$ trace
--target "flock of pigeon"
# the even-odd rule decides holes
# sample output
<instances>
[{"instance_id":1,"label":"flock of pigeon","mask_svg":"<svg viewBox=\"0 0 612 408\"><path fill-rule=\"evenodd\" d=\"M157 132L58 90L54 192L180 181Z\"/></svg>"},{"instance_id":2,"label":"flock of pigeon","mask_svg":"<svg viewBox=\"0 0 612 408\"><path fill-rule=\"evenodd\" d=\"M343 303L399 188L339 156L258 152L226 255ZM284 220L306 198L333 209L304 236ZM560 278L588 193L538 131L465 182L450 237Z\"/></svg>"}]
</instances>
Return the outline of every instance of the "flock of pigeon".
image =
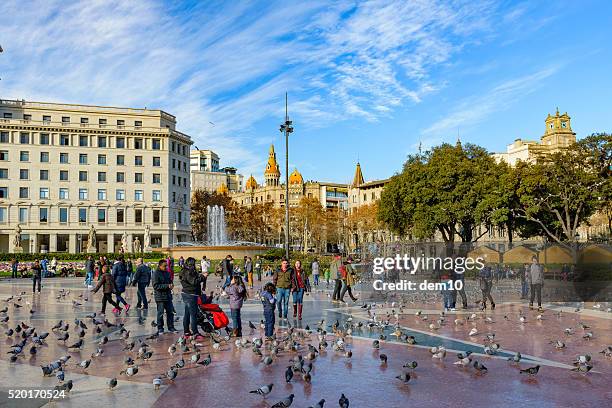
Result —
<instances>
[{"instance_id":1,"label":"flock of pigeon","mask_svg":"<svg viewBox=\"0 0 612 408\"><path fill-rule=\"evenodd\" d=\"M312 330L309 325L303 329L292 327L290 323L278 331L275 339L269 342L255 335L263 333L263 321L257 326L249 321L250 334L231 343L229 330L210 333L207 339L200 342L180 336L168 347L166 359L171 362L165 372L155 374L152 383L154 389L159 390L163 384L176 381L182 369L204 367L212 365L214 353L229 349L250 352L259 360L262 367L289 361L282 382L289 383L299 381L309 385L314 378L316 360L331 352L350 361L353 356L349 339L353 334L368 331L370 337L378 337L371 343L382 365L388 365L388 356L380 351L384 341L391 340L410 345L417 345L417 339L403 330L400 322L407 314L404 309L410 306L408 301L366 304L360 307L364 317L358 319L350 315L342 323L338 320L331 324L322 319ZM72 299L69 290L60 289L55 299L66 301L70 299L76 317L73 322L66 319L58 321L48 332L40 332L31 324L21 321L15 324L9 316L9 308L17 309L29 304L24 293L4 299L5 306L0 311L0 325L4 327L4 336L13 342L8 352L11 363L16 363L26 355L35 356L38 348L53 340L66 347L67 353L41 366L42 375L57 377L56 390L70 392L75 385L73 380L67 378L70 371L86 374L88 369L104 356L105 346L110 342L119 343L124 354L124 360L119 376L108 381L108 389L114 390L123 379L136 376L144 370L150 375L151 368L145 364L160 350L155 345L159 337L157 332L150 335L131 336L130 330L121 323L114 323L93 313L88 314L78 313L86 298L80 295ZM453 364L464 370L474 370L477 375L485 375L488 371L484 358L498 354L502 348L491 329L480 334L477 325L491 327L495 322L490 316L474 313L464 318L453 319L456 326L471 325L468 337L484 336L482 358L477 358L470 351L457 353ZM420 322L429 323L429 329L435 331L447 324L448 315L443 312L434 315L416 311L415 318ZM593 367L592 355L587 354L576 357L571 363L574 371L587 375ZM522 355L518 352L508 359L509 364L516 365L519 373L532 377L538 374L541 365L521 367ZM419 366L418 361L408 361L394 377L401 383L408 383ZM589 341L594 335L587 324L580 323L575 327L567 327L562 336L574 336L579 330L584 341ZM80 358L88 333L96 339L95 350L88 358L72 363L72 356ZM446 359L447 351L442 345L429 348L433 361ZM275 384L271 382L249 392L265 398L272 393ZM272 408L288 408L294 403L295 395L291 394L273 403ZM340 394L337 404L342 408L349 408L350 402L346 394ZM528 324L527 316L520 313L518 317L504 316L505 320L516 319L517 324ZM550 343L556 349L565 348L563 340L555 340ZM612 357L612 345L600 352L607 358ZM321 398L312 408L323 408L326 402ZM544 313L536 315L536 320L545 320ZM556 312L556 318L562 318L562 312ZM139 317L139 323L143 325L144 319ZM30 309L30 316L37 312ZM155 321L150 324L155 330Z\"/></svg>"}]
</instances>

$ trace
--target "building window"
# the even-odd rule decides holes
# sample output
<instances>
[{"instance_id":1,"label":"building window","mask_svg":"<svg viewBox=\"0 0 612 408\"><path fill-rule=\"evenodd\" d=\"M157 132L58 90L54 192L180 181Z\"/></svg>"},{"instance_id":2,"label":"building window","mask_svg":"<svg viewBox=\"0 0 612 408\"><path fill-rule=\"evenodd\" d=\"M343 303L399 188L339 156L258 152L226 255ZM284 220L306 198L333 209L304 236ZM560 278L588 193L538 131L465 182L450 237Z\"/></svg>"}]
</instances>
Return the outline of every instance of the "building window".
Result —
<instances>
[{"instance_id":1,"label":"building window","mask_svg":"<svg viewBox=\"0 0 612 408\"><path fill-rule=\"evenodd\" d=\"M135 201L143 201L144 197L143 190L135 190L135 193L134 197Z\"/></svg>"},{"instance_id":2,"label":"building window","mask_svg":"<svg viewBox=\"0 0 612 408\"><path fill-rule=\"evenodd\" d=\"M66 224L68 221L68 208L64 207L60 207L59 210L59 222L62 224Z\"/></svg>"},{"instance_id":3,"label":"building window","mask_svg":"<svg viewBox=\"0 0 612 408\"><path fill-rule=\"evenodd\" d=\"M51 120L51 116L49 115L43 115L43 123L46 124L50 124Z\"/></svg>"},{"instance_id":4,"label":"building window","mask_svg":"<svg viewBox=\"0 0 612 408\"><path fill-rule=\"evenodd\" d=\"M7 208L5 207L0 207L0 223L6 223L7 219Z\"/></svg>"},{"instance_id":5,"label":"building window","mask_svg":"<svg viewBox=\"0 0 612 408\"><path fill-rule=\"evenodd\" d=\"M138 224L142 224L143 220L143 210L141 209L135 209L135 223Z\"/></svg>"},{"instance_id":6,"label":"building window","mask_svg":"<svg viewBox=\"0 0 612 408\"><path fill-rule=\"evenodd\" d=\"M159 190L153 190L152 193L152 201L158 202L161 201L161 191Z\"/></svg>"},{"instance_id":7,"label":"building window","mask_svg":"<svg viewBox=\"0 0 612 408\"><path fill-rule=\"evenodd\" d=\"M103 126L107 124L107 119L105 118L100 118L99 121L99 125L102 125Z\"/></svg>"},{"instance_id":8,"label":"building window","mask_svg":"<svg viewBox=\"0 0 612 408\"><path fill-rule=\"evenodd\" d=\"M8 112L4 112L3 114L3 118L6 119L12 119L12 113Z\"/></svg>"},{"instance_id":9,"label":"building window","mask_svg":"<svg viewBox=\"0 0 612 408\"><path fill-rule=\"evenodd\" d=\"M125 148L125 138L123 137L117 137L116 140L116 148Z\"/></svg>"},{"instance_id":10,"label":"building window","mask_svg":"<svg viewBox=\"0 0 612 408\"><path fill-rule=\"evenodd\" d=\"M138 120L134 122L135 127L142 127L142 121Z\"/></svg>"},{"instance_id":11,"label":"building window","mask_svg":"<svg viewBox=\"0 0 612 408\"><path fill-rule=\"evenodd\" d=\"M125 165L125 156L123 155L117 155L116 160L116 164L119 165Z\"/></svg>"},{"instance_id":12,"label":"building window","mask_svg":"<svg viewBox=\"0 0 612 408\"><path fill-rule=\"evenodd\" d=\"M85 117L81 117L80 119L80 123L83 124L88 124L89 122L89 118Z\"/></svg>"},{"instance_id":13,"label":"building window","mask_svg":"<svg viewBox=\"0 0 612 408\"><path fill-rule=\"evenodd\" d=\"M172 175L172 184L175 185L176 183L176 176L174 175Z\"/></svg>"},{"instance_id":14,"label":"building window","mask_svg":"<svg viewBox=\"0 0 612 408\"><path fill-rule=\"evenodd\" d=\"M60 188L59 191L59 199L64 200L70 199L69 198L69 189L67 188Z\"/></svg>"},{"instance_id":15,"label":"building window","mask_svg":"<svg viewBox=\"0 0 612 408\"><path fill-rule=\"evenodd\" d=\"M123 209L118 208L116 211L116 220L118 224L123 224L124 222L124 218L125 210Z\"/></svg>"},{"instance_id":16,"label":"building window","mask_svg":"<svg viewBox=\"0 0 612 408\"><path fill-rule=\"evenodd\" d=\"M60 173L60 181L67 181L69 180L68 171L66 170L61 170Z\"/></svg>"},{"instance_id":17,"label":"building window","mask_svg":"<svg viewBox=\"0 0 612 408\"><path fill-rule=\"evenodd\" d=\"M176 159L173 158L172 161L172 168L175 169L176 167Z\"/></svg>"},{"instance_id":18,"label":"building window","mask_svg":"<svg viewBox=\"0 0 612 408\"><path fill-rule=\"evenodd\" d=\"M78 211L79 219L79 223L87 223L87 208L79 208Z\"/></svg>"},{"instance_id":19,"label":"building window","mask_svg":"<svg viewBox=\"0 0 612 408\"><path fill-rule=\"evenodd\" d=\"M121 189L117 189L116 192L116 200L122 201L125 200L125 190Z\"/></svg>"},{"instance_id":20,"label":"building window","mask_svg":"<svg viewBox=\"0 0 612 408\"><path fill-rule=\"evenodd\" d=\"M99 154L98 157L98 165L106 165L107 163L106 159L106 155L104 154Z\"/></svg>"},{"instance_id":21,"label":"building window","mask_svg":"<svg viewBox=\"0 0 612 408\"><path fill-rule=\"evenodd\" d=\"M160 157L153 157L153 164L151 164L155 167L159 167L161 166L161 162Z\"/></svg>"},{"instance_id":22,"label":"building window","mask_svg":"<svg viewBox=\"0 0 612 408\"><path fill-rule=\"evenodd\" d=\"M125 182L125 173L123 172L117 172L116 175L116 182L122 183Z\"/></svg>"},{"instance_id":23,"label":"building window","mask_svg":"<svg viewBox=\"0 0 612 408\"><path fill-rule=\"evenodd\" d=\"M19 192L19 198L25 199L29 198L29 188L27 187L20 187Z\"/></svg>"},{"instance_id":24,"label":"building window","mask_svg":"<svg viewBox=\"0 0 612 408\"><path fill-rule=\"evenodd\" d=\"M98 172L97 178L98 180L98 182L106 182L106 172Z\"/></svg>"},{"instance_id":25,"label":"building window","mask_svg":"<svg viewBox=\"0 0 612 408\"><path fill-rule=\"evenodd\" d=\"M21 133L20 136L20 144L29 144L29 133Z\"/></svg>"},{"instance_id":26,"label":"building window","mask_svg":"<svg viewBox=\"0 0 612 408\"><path fill-rule=\"evenodd\" d=\"M64 164L68 164L69 162L69 157L68 153L60 153L60 163Z\"/></svg>"},{"instance_id":27,"label":"building window","mask_svg":"<svg viewBox=\"0 0 612 408\"><path fill-rule=\"evenodd\" d=\"M106 148L107 146L107 138L104 136L98 136L98 147L101 148Z\"/></svg>"},{"instance_id":28,"label":"building window","mask_svg":"<svg viewBox=\"0 0 612 408\"><path fill-rule=\"evenodd\" d=\"M8 161L8 151L4 150L0 151L0 161Z\"/></svg>"},{"instance_id":29,"label":"building window","mask_svg":"<svg viewBox=\"0 0 612 408\"><path fill-rule=\"evenodd\" d=\"M182 215L183 215L181 211L178 211L177 214L177 222L178 224L182 224L183 223L183 219Z\"/></svg>"},{"instance_id":30,"label":"building window","mask_svg":"<svg viewBox=\"0 0 612 408\"><path fill-rule=\"evenodd\" d=\"M3 131L1 132L0 133L0 143L9 143L9 132Z\"/></svg>"},{"instance_id":31,"label":"building window","mask_svg":"<svg viewBox=\"0 0 612 408\"><path fill-rule=\"evenodd\" d=\"M40 155L40 162L43 163L48 163L49 161L49 152L41 152Z\"/></svg>"},{"instance_id":32,"label":"building window","mask_svg":"<svg viewBox=\"0 0 612 408\"><path fill-rule=\"evenodd\" d=\"M62 124L69 124L70 122L70 117L64 116L62 118Z\"/></svg>"},{"instance_id":33,"label":"building window","mask_svg":"<svg viewBox=\"0 0 612 408\"><path fill-rule=\"evenodd\" d=\"M2 168L4 169L0 169L0 179L8 179L8 169Z\"/></svg>"},{"instance_id":34,"label":"building window","mask_svg":"<svg viewBox=\"0 0 612 408\"><path fill-rule=\"evenodd\" d=\"M160 150L161 148L161 140L156 138L152 139L152 149L155 150Z\"/></svg>"},{"instance_id":35,"label":"building window","mask_svg":"<svg viewBox=\"0 0 612 408\"><path fill-rule=\"evenodd\" d=\"M137 149L143 149L143 139L141 138L135 138L134 141L134 148Z\"/></svg>"},{"instance_id":36,"label":"building window","mask_svg":"<svg viewBox=\"0 0 612 408\"><path fill-rule=\"evenodd\" d=\"M143 173L135 173L135 179L134 177L135 183L143 183Z\"/></svg>"},{"instance_id":37,"label":"building window","mask_svg":"<svg viewBox=\"0 0 612 408\"><path fill-rule=\"evenodd\" d=\"M23 116L23 120L29 122L32 118L31 114L24 114Z\"/></svg>"},{"instance_id":38,"label":"building window","mask_svg":"<svg viewBox=\"0 0 612 408\"><path fill-rule=\"evenodd\" d=\"M39 174L40 178L40 180L45 181L49 180L49 171L47 170L40 170Z\"/></svg>"},{"instance_id":39,"label":"building window","mask_svg":"<svg viewBox=\"0 0 612 408\"><path fill-rule=\"evenodd\" d=\"M63 146L68 146L69 144L69 135L60 135L60 145Z\"/></svg>"},{"instance_id":40,"label":"building window","mask_svg":"<svg viewBox=\"0 0 612 408\"><path fill-rule=\"evenodd\" d=\"M48 208L47 208L44 207L39 209L39 222L42 223L47 223L48 221Z\"/></svg>"},{"instance_id":41,"label":"building window","mask_svg":"<svg viewBox=\"0 0 612 408\"><path fill-rule=\"evenodd\" d=\"M106 210L104 209L98 209L97 214L98 212L98 223L105 223L106 221Z\"/></svg>"},{"instance_id":42,"label":"building window","mask_svg":"<svg viewBox=\"0 0 612 408\"><path fill-rule=\"evenodd\" d=\"M19 209L19 222L22 223L27 223L28 221L28 208L22 207L20 208Z\"/></svg>"},{"instance_id":43,"label":"building window","mask_svg":"<svg viewBox=\"0 0 612 408\"><path fill-rule=\"evenodd\" d=\"M176 192L172 192L172 201L173 203L176 202Z\"/></svg>"},{"instance_id":44,"label":"building window","mask_svg":"<svg viewBox=\"0 0 612 408\"><path fill-rule=\"evenodd\" d=\"M29 160L29 152L27 151L21 151L20 154L20 161L24 162L28 162Z\"/></svg>"},{"instance_id":45,"label":"building window","mask_svg":"<svg viewBox=\"0 0 612 408\"><path fill-rule=\"evenodd\" d=\"M41 145L49 145L50 139L49 134L43 133L41 133L39 137L39 141Z\"/></svg>"},{"instance_id":46,"label":"building window","mask_svg":"<svg viewBox=\"0 0 612 408\"><path fill-rule=\"evenodd\" d=\"M160 184L161 182L161 174L158 173L154 173L153 176L152 180L153 184Z\"/></svg>"},{"instance_id":47,"label":"building window","mask_svg":"<svg viewBox=\"0 0 612 408\"><path fill-rule=\"evenodd\" d=\"M79 181L82 182L86 182L88 178L87 175L87 171L79 171Z\"/></svg>"},{"instance_id":48,"label":"building window","mask_svg":"<svg viewBox=\"0 0 612 408\"><path fill-rule=\"evenodd\" d=\"M98 189L98 200L106 200L107 198L107 194L106 189Z\"/></svg>"},{"instance_id":49,"label":"building window","mask_svg":"<svg viewBox=\"0 0 612 408\"><path fill-rule=\"evenodd\" d=\"M28 180L29 178L29 170L27 169L20 169L20 180Z\"/></svg>"},{"instance_id":50,"label":"building window","mask_svg":"<svg viewBox=\"0 0 612 408\"><path fill-rule=\"evenodd\" d=\"M80 188L79 191L79 199L82 200L88 200L88 190L85 188Z\"/></svg>"},{"instance_id":51,"label":"building window","mask_svg":"<svg viewBox=\"0 0 612 408\"><path fill-rule=\"evenodd\" d=\"M8 198L8 187L0 187L0 198Z\"/></svg>"},{"instance_id":52,"label":"building window","mask_svg":"<svg viewBox=\"0 0 612 408\"><path fill-rule=\"evenodd\" d=\"M125 121L123 120L117 120L117 126L121 128L123 128L124 124L125 126Z\"/></svg>"},{"instance_id":53,"label":"building window","mask_svg":"<svg viewBox=\"0 0 612 408\"><path fill-rule=\"evenodd\" d=\"M88 163L88 158L87 154L80 154L79 157L79 164L80 164L84 165Z\"/></svg>"},{"instance_id":54,"label":"building window","mask_svg":"<svg viewBox=\"0 0 612 408\"><path fill-rule=\"evenodd\" d=\"M143 164L143 157L141 156L135 156L135 165L138 166L142 166Z\"/></svg>"},{"instance_id":55,"label":"building window","mask_svg":"<svg viewBox=\"0 0 612 408\"><path fill-rule=\"evenodd\" d=\"M154 209L153 212L153 223L155 224L159 224L161 221L161 211L158 209Z\"/></svg>"},{"instance_id":56,"label":"building window","mask_svg":"<svg viewBox=\"0 0 612 408\"><path fill-rule=\"evenodd\" d=\"M40 187L39 194L40 194L39 197L41 199L49 199L49 188L45 187L41 188Z\"/></svg>"},{"instance_id":57,"label":"building window","mask_svg":"<svg viewBox=\"0 0 612 408\"><path fill-rule=\"evenodd\" d=\"M82 147L87 147L88 145L88 136L84 135L80 135L79 138L79 146Z\"/></svg>"}]
</instances>

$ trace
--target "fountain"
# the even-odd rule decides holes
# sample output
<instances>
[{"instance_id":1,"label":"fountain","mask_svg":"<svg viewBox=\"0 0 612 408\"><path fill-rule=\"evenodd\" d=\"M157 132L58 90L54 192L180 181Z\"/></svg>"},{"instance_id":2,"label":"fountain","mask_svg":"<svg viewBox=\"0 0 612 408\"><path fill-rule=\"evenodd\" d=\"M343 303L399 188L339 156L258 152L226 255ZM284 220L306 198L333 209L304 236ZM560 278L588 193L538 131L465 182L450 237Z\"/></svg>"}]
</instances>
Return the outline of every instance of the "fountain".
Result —
<instances>
[{"instance_id":1,"label":"fountain","mask_svg":"<svg viewBox=\"0 0 612 408\"><path fill-rule=\"evenodd\" d=\"M223 206L214 205L216 206L207 206L207 225L208 245L215 246L227 245L227 240L225 216L225 210Z\"/></svg>"}]
</instances>

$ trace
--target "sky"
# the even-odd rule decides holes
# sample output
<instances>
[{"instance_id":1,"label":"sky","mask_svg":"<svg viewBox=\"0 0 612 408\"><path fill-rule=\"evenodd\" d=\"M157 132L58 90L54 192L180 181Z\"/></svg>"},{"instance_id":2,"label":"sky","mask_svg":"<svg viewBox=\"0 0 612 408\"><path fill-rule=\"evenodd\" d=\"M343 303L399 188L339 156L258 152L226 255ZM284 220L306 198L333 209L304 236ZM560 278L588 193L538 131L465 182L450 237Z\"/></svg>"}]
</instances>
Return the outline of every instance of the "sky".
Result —
<instances>
[{"instance_id":1,"label":"sky","mask_svg":"<svg viewBox=\"0 0 612 408\"><path fill-rule=\"evenodd\" d=\"M485 1L262 1L49 0L45 1L3 0L0 5L0 98L101 105L158 108L177 116L177 129L191 136L197 148L214 150L221 156L221 166L234 166L247 177L252 173L261 183L269 145L274 142L279 162L284 162L284 139L278 129L284 118L285 91L295 129L290 138L290 172L297 167L306 180L351 182L357 160L361 163L366 180L387 178L398 172L409 154L446 142L462 141L479 144L492 152L502 151L517 138L536 140L544 133L544 119L557 108L572 117L572 127L579 138L595 132L612 131L612 2L601 0L539 2Z\"/></svg>"}]
</instances>

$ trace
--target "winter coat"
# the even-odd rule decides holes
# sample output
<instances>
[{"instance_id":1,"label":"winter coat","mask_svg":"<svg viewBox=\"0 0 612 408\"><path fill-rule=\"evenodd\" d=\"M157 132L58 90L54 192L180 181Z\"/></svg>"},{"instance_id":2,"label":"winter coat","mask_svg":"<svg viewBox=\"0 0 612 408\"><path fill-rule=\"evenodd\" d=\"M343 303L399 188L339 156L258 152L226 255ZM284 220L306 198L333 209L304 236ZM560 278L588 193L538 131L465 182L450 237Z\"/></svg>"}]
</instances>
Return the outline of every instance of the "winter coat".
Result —
<instances>
[{"instance_id":1,"label":"winter coat","mask_svg":"<svg viewBox=\"0 0 612 408\"><path fill-rule=\"evenodd\" d=\"M290 288L292 286L293 276L294 271L290 266L286 271L282 271L280 267L278 267L273 277L273 282L277 288L286 289Z\"/></svg>"},{"instance_id":2,"label":"winter coat","mask_svg":"<svg viewBox=\"0 0 612 408\"><path fill-rule=\"evenodd\" d=\"M96 287L93 291L95 293L102 287L104 295L105 294L111 294L115 292L115 285L113 277L109 272L105 272L107 273L103 274Z\"/></svg>"},{"instance_id":3,"label":"winter coat","mask_svg":"<svg viewBox=\"0 0 612 408\"><path fill-rule=\"evenodd\" d=\"M229 296L229 301L230 309L234 310L242 308L246 290L244 286L235 284L232 284L226 287L225 291Z\"/></svg>"},{"instance_id":4,"label":"winter coat","mask_svg":"<svg viewBox=\"0 0 612 408\"><path fill-rule=\"evenodd\" d=\"M40 280L42 276L41 272L42 270L43 269L39 266L33 266L31 267L32 271L32 279L36 279Z\"/></svg>"},{"instance_id":5,"label":"winter coat","mask_svg":"<svg viewBox=\"0 0 612 408\"><path fill-rule=\"evenodd\" d=\"M118 293L122 293L125 292L125 289L128 282L128 274L125 263L120 261L116 261L112 268L112 275L115 281L115 287Z\"/></svg>"},{"instance_id":6,"label":"winter coat","mask_svg":"<svg viewBox=\"0 0 612 408\"><path fill-rule=\"evenodd\" d=\"M355 283L356 279L356 273L354 268L351 264L347 264L345 265L346 273L346 284L349 286L353 286Z\"/></svg>"},{"instance_id":7,"label":"winter coat","mask_svg":"<svg viewBox=\"0 0 612 408\"><path fill-rule=\"evenodd\" d=\"M306 273L302 268L301 272L302 288L307 292L311 291L310 290L310 284L308 276L307 277ZM299 288L300 289L297 270L294 270L294 271L292 275L292 281L291 290L296 292Z\"/></svg>"},{"instance_id":8,"label":"winter coat","mask_svg":"<svg viewBox=\"0 0 612 408\"><path fill-rule=\"evenodd\" d=\"M228 259L224 259L221 264L223 276L233 276L233 264Z\"/></svg>"},{"instance_id":9,"label":"winter coat","mask_svg":"<svg viewBox=\"0 0 612 408\"><path fill-rule=\"evenodd\" d=\"M170 274L167 270L162 270L158 269L153 272L152 279L152 285L154 289L154 298L156 302L163 302L171 300L171 290L169 286L172 282Z\"/></svg>"},{"instance_id":10,"label":"winter coat","mask_svg":"<svg viewBox=\"0 0 612 408\"><path fill-rule=\"evenodd\" d=\"M252 273L253 271L253 265L251 260L247 260L244 265L245 272L248 273Z\"/></svg>"},{"instance_id":11,"label":"winter coat","mask_svg":"<svg viewBox=\"0 0 612 408\"><path fill-rule=\"evenodd\" d=\"M187 267L184 267L179 274L179 278L182 286L182 292L188 294L200 296L201 294L201 276L196 269L192 269Z\"/></svg>"},{"instance_id":12,"label":"winter coat","mask_svg":"<svg viewBox=\"0 0 612 408\"><path fill-rule=\"evenodd\" d=\"M85 264L85 269L87 273L89 273L93 274L94 272L95 264L93 260L88 259Z\"/></svg>"},{"instance_id":13,"label":"winter coat","mask_svg":"<svg viewBox=\"0 0 612 408\"><path fill-rule=\"evenodd\" d=\"M542 284L544 283L544 279L543 270L542 266L538 264L532 264L530 265L529 276L529 280L531 284Z\"/></svg>"},{"instance_id":14,"label":"winter coat","mask_svg":"<svg viewBox=\"0 0 612 408\"><path fill-rule=\"evenodd\" d=\"M137 267L133 280L134 286L138 283L144 284L147 285L150 283L151 279L151 268L147 265L143 263Z\"/></svg>"},{"instance_id":15,"label":"winter coat","mask_svg":"<svg viewBox=\"0 0 612 408\"><path fill-rule=\"evenodd\" d=\"M261 296L261 300L263 305L264 311L274 311L276 302L276 299L274 295L266 291L263 291Z\"/></svg>"},{"instance_id":16,"label":"winter coat","mask_svg":"<svg viewBox=\"0 0 612 408\"><path fill-rule=\"evenodd\" d=\"M337 259L335 258L331 261L330 266L330 278L336 280L334 279L339 279L341 278L340 273L341 259Z\"/></svg>"}]
</instances>

